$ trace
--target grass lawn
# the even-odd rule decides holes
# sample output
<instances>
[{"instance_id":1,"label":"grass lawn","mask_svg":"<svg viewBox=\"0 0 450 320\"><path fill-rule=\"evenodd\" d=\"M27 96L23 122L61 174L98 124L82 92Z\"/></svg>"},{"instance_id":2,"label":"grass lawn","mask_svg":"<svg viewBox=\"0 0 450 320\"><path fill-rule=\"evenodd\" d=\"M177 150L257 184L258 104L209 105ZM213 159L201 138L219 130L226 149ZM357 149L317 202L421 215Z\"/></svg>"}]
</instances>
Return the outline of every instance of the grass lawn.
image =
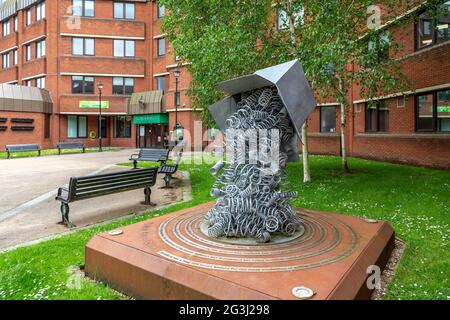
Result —
<instances>
[{"instance_id":1,"label":"grass lawn","mask_svg":"<svg viewBox=\"0 0 450 320\"><path fill-rule=\"evenodd\" d=\"M33 152L23 152L11 153L11 159L18 158L33 157L37 157L39 152L35 151L31 151ZM45 149L41 151L41 156L45 156L58 155L58 149ZM82 153L82 149L63 149L61 152L62 155L67 154L73 154ZM103 147L103 151L116 151L121 150L124 148L112 147ZM85 149L86 153L98 152L98 148L87 148ZM5 151L1 151L0 154L0 159L7 159L7 154Z\"/></svg>"},{"instance_id":2,"label":"grass lawn","mask_svg":"<svg viewBox=\"0 0 450 320\"><path fill-rule=\"evenodd\" d=\"M335 157L318 157L311 158L311 169L314 181L307 185L301 184L302 170L301 163L289 164L288 171L291 188L299 192L299 197L293 205L312 209L339 212L389 221L396 231L398 236L408 244L394 281L389 286L388 299L450 299L450 259L449 255L450 189L450 171L434 170L355 159L350 159L351 174L345 175L340 172L340 159ZM80 289L69 289L66 285L68 278L73 277L69 267L84 265L84 247L88 240L96 233L164 214L211 200L209 190L214 180L208 173L210 165L193 165L181 164L181 170L189 170L192 182L193 200L139 217L133 217L103 226L81 231L32 246L20 248L0 255L0 299L124 299L105 285L82 279Z\"/></svg>"}]
</instances>

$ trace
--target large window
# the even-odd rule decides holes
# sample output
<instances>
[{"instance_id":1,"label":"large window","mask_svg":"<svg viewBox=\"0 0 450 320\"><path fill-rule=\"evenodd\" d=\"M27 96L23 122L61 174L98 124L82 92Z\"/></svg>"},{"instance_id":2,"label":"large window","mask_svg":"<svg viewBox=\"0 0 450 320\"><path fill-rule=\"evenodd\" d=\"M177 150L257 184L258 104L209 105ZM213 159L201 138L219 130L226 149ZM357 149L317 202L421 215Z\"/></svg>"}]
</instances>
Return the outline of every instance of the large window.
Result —
<instances>
[{"instance_id":1,"label":"large window","mask_svg":"<svg viewBox=\"0 0 450 320\"><path fill-rule=\"evenodd\" d=\"M2 31L3 37L5 37L9 35L10 33L10 19L6 19L8 20L3 21L2 26L3 30Z\"/></svg>"},{"instance_id":2,"label":"large window","mask_svg":"<svg viewBox=\"0 0 450 320\"><path fill-rule=\"evenodd\" d=\"M40 2L42 3L37 4L36 9L36 21L39 21L45 18L45 2Z\"/></svg>"},{"instance_id":3,"label":"large window","mask_svg":"<svg viewBox=\"0 0 450 320\"><path fill-rule=\"evenodd\" d=\"M135 55L135 41L133 40L114 40L114 56L117 57L134 57Z\"/></svg>"},{"instance_id":4,"label":"large window","mask_svg":"<svg viewBox=\"0 0 450 320\"><path fill-rule=\"evenodd\" d=\"M93 56L95 53L95 40L92 38L72 38L72 54L75 55L86 55Z\"/></svg>"},{"instance_id":5,"label":"large window","mask_svg":"<svg viewBox=\"0 0 450 320\"><path fill-rule=\"evenodd\" d=\"M115 119L115 127L114 125L115 138L130 138L131 136L131 117L129 116L116 116Z\"/></svg>"},{"instance_id":6,"label":"large window","mask_svg":"<svg viewBox=\"0 0 450 320\"><path fill-rule=\"evenodd\" d=\"M165 91L166 89L166 77L164 76L160 76L156 77L156 80L157 90Z\"/></svg>"},{"instance_id":7,"label":"large window","mask_svg":"<svg viewBox=\"0 0 450 320\"><path fill-rule=\"evenodd\" d=\"M77 16L94 17L95 13L95 9L94 8L95 4L94 0L73 0L73 15Z\"/></svg>"},{"instance_id":8,"label":"large window","mask_svg":"<svg viewBox=\"0 0 450 320\"><path fill-rule=\"evenodd\" d=\"M134 3L124 2L114 2L114 18L119 19L135 19L135 5Z\"/></svg>"},{"instance_id":9,"label":"large window","mask_svg":"<svg viewBox=\"0 0 450 320\"><path fill-rule=\"evenodd\" d=\"M46 46L45 40L41 40L41 41L36 42L36 59L41 58L45 56Z\"/></svg>"},{"instance_id":10,"label":"large window","mask_svg":"<svg viewBox=\"0 0 450 320\"><path fill-rule=\"evenodd\" d=\"M419 95L417 97L416 121L417 131L436 132L450 132L450 89L441 91Z\"/></svg>"},{"instance_id":11,"label":"large window","mask_svg":"<svg viewBox=\"0 0 450 320\"><path fill-rule=\"evenodd\" d=\"M336 107L334 106L328 106L324 107L320 107L320 114L321 132L324 133L332 133L336 132Z\"/></svg>"},{"instance_id":12,"label":"large window","mask_svg":"<svg viewBox=\"0 0 450 320\"><path fill-rule=\"evenodd\" d=\"M425 12L419 16L419 20L416 26L416 35L417 41L416 45L417 49L421 49L427 47L450 40L450 1L446 1L436 12Z\"/></svg>"},{"instance_id":13,"label":"large window","mask_svg":"<svg viewBox=\"0 0 450 320\"><path fill-rule=\"evenodd\" d=\"M68 116L68 135L67 133L68 138L87 138L88 134L87 125L87 117L85 116Z\"/></svg>"},{"instance_id":14,"label":"large window","mask_svg":"<svg viewBox=\"0 0 450 320\"><path fill-rule=\"evenodd\" d=\"M369 103L366 104L366 111L365 115L366 125L366 132L389 132L389 109L385 100L375 102Z\"/></svg>"},{"instance_id":15,"label":"large window","mask_svg":"<svg viewBox=\"0 0 450 320\"><path fill-rule=\"evenodd\" d=\"M72 76L72 93L77 94L93 94L94 92L94 77L86 76Z\"/></svg>"},{"instance_id":16,"label":"large window","mask_svg":"<svg viewBox=\"0 0 450 320\"><path fill-rule=\"evenodd\" d=\"M130 95L134 93L134 79L132 78L114 77L113 80L113 94Z\"/></svg>"},{"instance_id":17,"label":"large window","mask_svg":"<svg viewBox=\"0 0 450 320\"><path fill-rule=\"evenodd\" d=\"M161 38L157 39L157 55L160 56L164 56L166 53L166 43L165 38Z\"/></svg>"},{"instance_id":18,"label":"large window","mask_svg":"<svg viewBox=\"0 0 450 320\"><path fill-rule=\"evenodd\" d=\"M6 69L10 67L10 60L9 53L6 53L2 54L2 68L5 69Z\"/></svg>"}]
</instances>

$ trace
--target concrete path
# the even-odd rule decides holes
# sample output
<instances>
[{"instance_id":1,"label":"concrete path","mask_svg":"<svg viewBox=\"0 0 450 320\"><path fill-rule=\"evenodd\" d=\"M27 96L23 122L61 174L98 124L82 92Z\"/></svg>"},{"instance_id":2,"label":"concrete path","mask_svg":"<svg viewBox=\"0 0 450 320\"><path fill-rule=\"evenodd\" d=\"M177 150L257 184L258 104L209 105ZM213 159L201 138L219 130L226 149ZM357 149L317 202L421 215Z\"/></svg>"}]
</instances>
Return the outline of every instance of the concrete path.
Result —
<instances>
[{"instance_id":1,"label":"concrete path","mask_svg":"<svg viewBox=\"0 0 450 320\"><path fill-rule=\"evenodd\" d=\"M61 219L59 211L59 202L54 200L57 188L67 184L71 176L77 176L126 170L126 168L117 166L115 164L128 161L130 155L137 150L122 150L109 152L28 158L5 160L0 160L0 249L67 231L66 227L56 224ZM70 218L76 225L80 227L108 220L148 209L150 208L139 203L144 200L143 190L137 190L76 202L70 205ZM164 205L178 201L182 199L181 179L173 179L174 189L159 189L163 185L162 176L160 176L156 186L152 188L152 201L160 205Z\"/></svg>"}]
</instances>

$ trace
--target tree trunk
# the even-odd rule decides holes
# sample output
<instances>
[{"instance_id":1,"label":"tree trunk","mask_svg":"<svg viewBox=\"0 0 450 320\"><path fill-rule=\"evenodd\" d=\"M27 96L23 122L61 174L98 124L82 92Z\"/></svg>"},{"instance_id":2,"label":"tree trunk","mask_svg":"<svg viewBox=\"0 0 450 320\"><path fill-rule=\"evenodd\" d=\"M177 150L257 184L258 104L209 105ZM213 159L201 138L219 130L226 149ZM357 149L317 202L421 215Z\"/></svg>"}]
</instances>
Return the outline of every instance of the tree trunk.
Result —
<instances>
[{"instance_id":1,"label":"tree trunk","mask_svg":"<svg viewBox=\"0 0 450 320\"><path fill-rule=\"evenodd\" d=\"M341 148L342 168L344 172L345 173L349 173L348 160L347 156L346 143L346 107L345 103L341 103L340 108L341 106Z\"/></svg>"},{"instance_id":2,"label":"tree trunk","mask_svg":"<svg viewBox=\"0 0 450 320\"><path fill-rule=\"evenodd\" d=\"M310 183L311 181L310 171L309 162L309 150L308 146L307 127L307 122L305 122L302 127L302 141L303 145L302 148L303 168L304 177L303 180L304 183Z\"/></svg>"},{"instance_id":3,"label":"tree trunk","mask_svg":"<svg viewBox=\"0 0 450 320\"><path fill-rule=\"evenodd\" d=\"M302 127L302 132L301 137L303 145L302 147L303 169L303 173L304 177L303 179L304 183L310 183L311 181L309 162L308 138L307 135L307 119ZM289 28L290 36L292 44L291 48L292 54L295 57L297 53L295 49L296 47L297 41L295 33L295 25L296 19L295 15L293 11L293 2L290 0L285 0L285 10L289 15Z\"/></svg>"}]
</instances>

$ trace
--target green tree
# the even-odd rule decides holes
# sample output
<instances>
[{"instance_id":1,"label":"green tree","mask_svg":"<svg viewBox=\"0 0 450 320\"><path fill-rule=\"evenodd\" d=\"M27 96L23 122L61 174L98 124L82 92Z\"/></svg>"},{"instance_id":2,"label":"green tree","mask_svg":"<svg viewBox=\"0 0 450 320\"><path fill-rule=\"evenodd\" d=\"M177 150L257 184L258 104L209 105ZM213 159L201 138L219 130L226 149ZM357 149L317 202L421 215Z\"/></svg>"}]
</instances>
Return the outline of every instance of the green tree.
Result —
<instances>
[{"instance_id":1,"label":"green tree","mask_svg":"<svg viewBox=\"0 0 450 320\"><path fill-rule=\"evenodd\" d=\"M189 91L194 106L203 109L203 118L208 124L212 123L206 107L224 95L215 88L218 82L252 72L256 69L299 58L319 100L335 100L341 105L341 142L343 171L348 171L346 138L347 113L352 104L348 93L354 84L360 87L363 98L369 98L409 89L409 83L402 73L399 59L392 58L400 48L391 38L391 34L381 26L389 21L398 28L411 22L411 17L395 18L424 1L411 1L406 4L401 0L381 0L376 3L382 10L378 16L377 7L372 6L372 0L235 0L159 0L170 10L163 23L163 28L181 60L190 62L189 69L193 79ZM304 181L310 181L307 147L304 151ZM306 123L301 134L303 142L307 146ZM431 7L443 1L427 1L425 5ZM283 12L281 21L277 23L279 9ZM277 24L282 29L277 31Z\"/></svg>"}]
</instances>

